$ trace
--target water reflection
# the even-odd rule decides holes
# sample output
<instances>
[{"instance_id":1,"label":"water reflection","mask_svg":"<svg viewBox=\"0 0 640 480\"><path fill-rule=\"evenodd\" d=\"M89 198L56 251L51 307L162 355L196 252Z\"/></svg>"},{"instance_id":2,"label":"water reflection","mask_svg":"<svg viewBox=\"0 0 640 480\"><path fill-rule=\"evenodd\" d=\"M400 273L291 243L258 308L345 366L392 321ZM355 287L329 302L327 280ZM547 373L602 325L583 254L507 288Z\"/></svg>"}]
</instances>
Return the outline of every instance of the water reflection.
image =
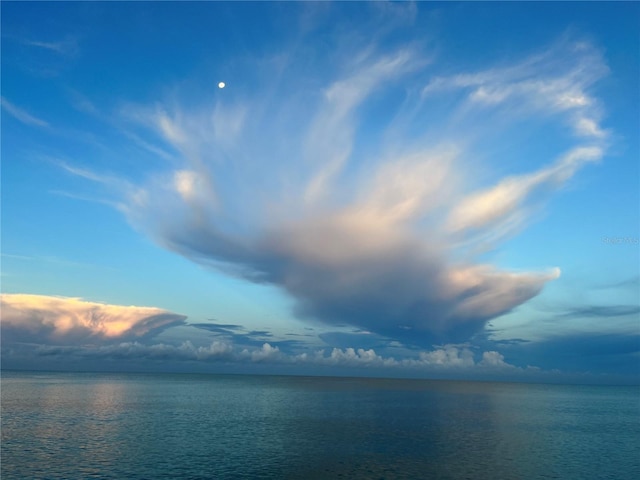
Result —
<instances>
[{"instance_id":1,"label":"water reflection","mask_svg":"<svg viewBox=\"0 0 640 480\"><path fill-rule=\"evenodd\" d=\"M34 376L24 375L2 376L2 478L21 478L336 478L534 478L548 476L564 478L588 477L594 472L614 478L618 472L639 473L632 460L640 442L635 434L640 417L636 390L457 382L277 377L125 375L68 375Z\"/></svg>"}]
</instances>

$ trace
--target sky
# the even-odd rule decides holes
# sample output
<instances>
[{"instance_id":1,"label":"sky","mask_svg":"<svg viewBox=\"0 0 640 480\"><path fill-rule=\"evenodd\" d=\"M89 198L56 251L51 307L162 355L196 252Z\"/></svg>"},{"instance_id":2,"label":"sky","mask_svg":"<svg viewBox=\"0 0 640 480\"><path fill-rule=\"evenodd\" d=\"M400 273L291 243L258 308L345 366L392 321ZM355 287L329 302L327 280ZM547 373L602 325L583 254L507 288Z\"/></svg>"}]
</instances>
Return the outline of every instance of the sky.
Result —
<instances>
[{"instance_id":1,"label":"sky","mask_svg":"<svg viewBox=\"0 0 640 480\"><path fill-rule=\"evenodd\" d=\"M634 2L434 3L192 2L3 2L1 11L2 297L2 368L335 375L597 383L640 383L640 87L640 5Z\"/></svg>"}]
</instances>

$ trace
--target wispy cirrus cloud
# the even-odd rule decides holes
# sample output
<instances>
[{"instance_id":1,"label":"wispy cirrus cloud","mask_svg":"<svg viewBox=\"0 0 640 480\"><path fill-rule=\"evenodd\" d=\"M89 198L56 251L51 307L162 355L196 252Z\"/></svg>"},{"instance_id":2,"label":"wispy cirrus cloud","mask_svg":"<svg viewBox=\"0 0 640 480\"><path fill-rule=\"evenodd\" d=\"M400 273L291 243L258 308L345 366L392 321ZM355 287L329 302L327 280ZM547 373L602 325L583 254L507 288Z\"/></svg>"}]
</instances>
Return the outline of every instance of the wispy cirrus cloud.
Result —
<instances>
[{"instance_id":1,"label":"wispy cirrus cloud","mask_svg":"<svg viewBox=\"0 0 640 480\"><path fill-rule=\"evenodd\" d=\"M64 56L71 56L76 55L79 51L78 38L71 36L67 36L61 40L49 41L38 40L34 39L20 38L16 39L24 45L47 51Z\"/></svg>"},{"instance_id":2,"label":"wispy cirrus cloud","mask_svg":"<svg viewBox=\"0 0 640 480\"><path fill-rule=\"evenodd\" d=\"M545 284L561 275L558 267L543 265L539 271L509 271L480 259L480 255L526 227L533 212L570 181L581 168L604 157L610 133L600 125L603 109L591 89L608 71L600 51L587 43L566 38L528 58L479 71L440 75L438 60L414 44L381 50L375 43L328 58L318 56L318 73L307 70L308 61L290 51L278 75L270 75L270 62L255 62L266 71L253 72L253 88L212 92L191 103L173 99L151 105L127 104L121 113L132 134L153 140L154 148L177 153L179 165L150 174L150 180L126 191L122 209L131 223L165 247L195 261L247 279L279 286L297 300L296 314L331 324L350 324L402 342L424 345L466 340L482 329L487 321L508 312L539 294ZM489 142L517 132L538 131L530 126L554 127L560 146L554 158L532 158L523 152L537 138L525 136L511 151L519 173L493 176ZM476 158L490 160L477 179L466 171L479 168Z\"/></svg>"},{"instance_id":3,"label":"wispy cirrus cloud","mask_svg":"<svg viewBox=\"0 0 640 480\"><path fill-rule=\"evenodd\" d=\"M589 306L578 307L560 314L561 317L572 317L582 318L586 317L605 318L625 316L635 315L636 316L640 315L640 305L587 305Z\"/></svg>"},{"instance_id":4,"label":"wispy cirrus cloud","mask_svg":"<svg viewBox=\"0 0 640 480\"><path fill-rule=\"evenodd\" d=\"M600 160L603 155L603 148L597 145L576 147L564 155L554 163L535 172L523 175L507 177L494 186L482 191L465 196L452 210L448 219L448 228L454 232L477 231L491 235L493 242L522 228L529 218L530 200L536 193L560 189L584 164Z\"/></svg>"},{"instance_id":5,"label":"wispy cirrus cloud","mask_svg":"<svg viewBox=\"0 0 640 480\"><path fill-rule=\"evenodd\" d=\"M47 128L50 126L49 123L29 113L25 110L18 107L9 101L4 97L0 97L1 106L6 112L19 121L29 126L33 126L43 128Z\"/></svg>"},{"instance_id":6,"label":"wispy cirrus cloud","mask_svg":"<svg viewBox=\"0 0 640 480\"><path fill-rule=\"evenodd\" d=\"M610 71L602 59L602 54L590 43L572 39L567 36L545 50L510 65L503 65L472 73L461 73L448 76L436 76L421 90L424 98L447 91L461 91L465 94L463 106L468 111L475 109L508 110L509 115L513 117L531 116L532 111L547 116L559 113L565 114L564 121L579 136L595 138L604 138L608 133L599 126L602 115L602 106L587 90Z\"/></svg>"},{"instance_id":7,"label":"wispy cirrus cloud","mask_svg":"<svg viewBox=\"0 0 640 480\"><path fill-rule=\"evenodd\" d=\"M39 33L25 36L24 32L31 28L18 28L9 22L5 24L2 36L3 45L8 46L3 51L3 66L12 69L18 69L32 76L40 78L58 77L79 59L81 53L80 36L72 34L53 35L49 38L39 38Z\"/></svg>"}]
</instances>

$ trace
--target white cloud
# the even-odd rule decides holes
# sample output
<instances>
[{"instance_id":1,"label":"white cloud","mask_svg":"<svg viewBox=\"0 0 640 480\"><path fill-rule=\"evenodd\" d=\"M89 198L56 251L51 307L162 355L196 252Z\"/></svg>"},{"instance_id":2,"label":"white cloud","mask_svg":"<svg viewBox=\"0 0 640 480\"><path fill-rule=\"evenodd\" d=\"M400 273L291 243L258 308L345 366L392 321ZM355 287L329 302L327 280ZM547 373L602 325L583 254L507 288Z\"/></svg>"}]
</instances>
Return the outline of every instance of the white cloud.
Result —
<instances>
[{"instance_id":1,"label":"white cloud","mask_svg":"<svg viewBox=\"0 0 640 480\"><path fill-rule=\"evenodd\" d=\"M68 37L58 41L47 41L23 39L19 40L25 45L35 47L53 52L60 55L69 56L77 54L79 50L78 43L76 39L72 37Z\"/></svg>"},{"instance_id":2,"label":"white cloud","mask_svg":"<svg viewBox=\"0 0 640 480\"><path fill-rule=\"evenodd\" d=\"M45 128L49 127L49 123L39 118L34 116L22 109L16 106L3 97L0 97L0 102L3 109L12 116L21 122L27 125L32 126L38 127Z\"/></svg>"},{"instance_id":3,"label":"white cloud","mask_svg":"<svg viewBox=\"0 0 640 480\"><path fill-rule=\"evenodd\" d=\"M553 164L533 173L505 178L495 186L480 192L470 194L454 207L448 219L449 228L455 232L470 229L479 229L500 223L505 224L518 225L513 220L520 216L527 200L534 194L545 188L555 190L563 186L565 182L571 178L582 165L599 160L603 154L602 148L597 146L581 146L573 149L563 156ZM500 230L505 233L504 229Z\"/></svg>"},{"instance_id":4,"label":"white cloud","mask_svg":"<svg viewBox=\"0 0 640 480\"><path fill-rule=\"evenodd\" d=\"M357 108L375 89L382 88L385 84L415 68L415 57L410 51L402 50L395 54L376 59L370 59L367 52L354 61L353 71L342 78L333 82L324 92L324 98L307 134L305 141L306 160L312 163L314 171L307 183L304 194L304 200L311 204L321 201L329 194L332 179L341 172L352 151L353 145L354 115Z\"/></svg>"},{"instance_id":5,"label":"white cloud","mask_svg":"<svg viewBox=\"0 0 640 480\"><path fill-rule=\"evenodd\" d=\"M419 358L421 363L428 365L434 365L450 367L469 367L475 365L473 354L468 348L461 348L452 345L429 352L421 352Z\"/></svg>"},{"instance_id":6,"label":"white cloud","mask_svg":"<svg viewBox=\"0 0 640 480\"><path fill-rule=\"evenodd\" d=\"M192 200L195 194L195 186L198 178L195 172L187 170L179 170L174 173L174 183L176 191L180 194L184 201L189 202Z\"/></svg>"},{"instance_id":7,"label":"white cloud","mask_svg":"<svg viewBox=\"0 0 640 480\"><path fill-rule=\"evenodd\" d=\"M545 115L566 115L566 120L579 135L603 140L608 134L600 128L595 119L599 118L600 110L599 102L591 95L590 89L597 81L608 73L608 69L603 60L600 52L592 46L583 42L576 42L565 38L540 53L529 57L512 65L497 67L477 72L436 77L423 88L422 95L426 98L443 92L459 90L469 91L467 107L485 108L499 108L508 115L517 117L529 116L533 113Z\"/></svg>"},{"instance_id":8,"label":"white cloud","mask_svg":"<svg viewBox=\"0 0 640 480\"><path fill-rule=\"evenodd\" d=\"M499 368L512 367L511 365L507 364L504 360L504 356L496 351L489 351L487 352L483 352L482 357L482 361L481 359L480 365L490 367L495 367Z\"/></svg>"},{"instance_id":9,"label":"white cloud","mask_svg":"<svg viewBox=\"0 0 640 480\"><path fill-rule=\"evenodd\" d=\"M468 346L448 345L428 351L421 351L415 356L399 358L377 354L374 349L350 348L334 348L329 351L321 350L296 354L283 352L276 346L266 343L260 347L240 348L226 341L214 341L210 345L196 347L189 340L177 345L161 343L147 344L138 341L129 341L103 345L67 346L40 345L33 351L36 355L49 357L58 356L66 358L80 357L110 359L162 360L167 361L221 362L238 365L247 364L294 365L309 367L322 367L388 370L408 369L417 373L488 371L498 371L517 368L504 361L503 355L495 351L481 352L480 361L475 360L475 355Z\"/></svg>"},{"instance_id":10,"label":"white cloud","mask_svg":"<svg viewBox=\"0 0 640 480\"><path fill-rule=\"evenodd\" d=\"M583 117L579 117L576 123L575 127L578 134L588 137L603 138L607 137L607 131L603 130L594 119L590 118Z\"/></svg>"},{"instance_id":11,"label":"white cloud","mask_svg":"<svg viewBox=\"0 0 640 480\"><path fill-rule=\"evenodd\" d=\"M282 360L283 356L277 346L275 348L268 343L264 343L262 347L259 349L254 350L250 352L250 351L246 349L241 352L241 356L245 356L250 358L252 362L275 361Z\"/></svg>"}]
</instances>

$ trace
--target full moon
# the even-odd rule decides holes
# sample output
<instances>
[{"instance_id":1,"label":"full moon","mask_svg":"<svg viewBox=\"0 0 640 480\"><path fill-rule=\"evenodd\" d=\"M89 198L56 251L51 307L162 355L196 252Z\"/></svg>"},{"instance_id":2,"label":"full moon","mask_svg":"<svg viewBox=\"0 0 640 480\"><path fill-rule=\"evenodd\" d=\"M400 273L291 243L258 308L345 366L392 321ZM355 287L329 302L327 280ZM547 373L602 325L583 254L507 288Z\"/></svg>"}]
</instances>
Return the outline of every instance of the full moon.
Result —
<instances>
[{"instance_id":1,"label":"full moon","mask_svg":"<svg viewBox=\"0 0 640 480\"><path fill-rule=\"evenodd\" d=\"M222 89L223 88L225 87L225 83L223 82L219 82L218 84L218 88Z\"/></svg>"}]
</instances>

